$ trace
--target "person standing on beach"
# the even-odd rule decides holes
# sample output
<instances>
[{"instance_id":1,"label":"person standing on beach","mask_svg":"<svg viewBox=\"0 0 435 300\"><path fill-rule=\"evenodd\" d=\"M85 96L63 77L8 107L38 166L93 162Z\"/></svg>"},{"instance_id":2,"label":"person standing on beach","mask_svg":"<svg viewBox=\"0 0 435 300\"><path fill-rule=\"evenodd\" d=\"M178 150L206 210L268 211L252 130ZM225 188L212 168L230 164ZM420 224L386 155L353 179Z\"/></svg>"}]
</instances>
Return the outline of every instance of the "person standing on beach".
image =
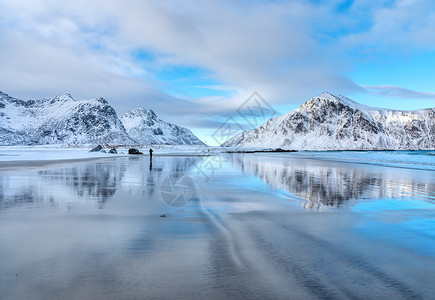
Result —
<instances>
[{"instance_id":1,"label":"person standing on beach","mask_svg":"<svg viewBox=\"0 0 435 300\"><path fill-rule=\"evenodd\" d=\"M149 169L151 172L152 168L152 156L153 150L150 148L149 152L150 156L150 162Z\"/></svg>"}]
</instances>

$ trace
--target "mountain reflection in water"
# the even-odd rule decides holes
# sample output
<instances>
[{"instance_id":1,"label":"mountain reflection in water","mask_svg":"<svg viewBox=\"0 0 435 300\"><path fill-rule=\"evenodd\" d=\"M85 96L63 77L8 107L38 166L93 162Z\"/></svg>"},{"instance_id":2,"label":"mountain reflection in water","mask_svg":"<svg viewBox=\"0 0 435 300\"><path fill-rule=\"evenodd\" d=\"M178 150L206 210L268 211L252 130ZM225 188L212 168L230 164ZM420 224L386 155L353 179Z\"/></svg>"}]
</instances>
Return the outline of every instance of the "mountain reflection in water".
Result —
<instances>
[{"instance_id":1,"label":"mountain reflection in water","mask_svg":"<svg viewBox=\"0 0 435 300\"><path fill-rule=\"evenodd\" d=\"M138 196L152 196L156 194L156 189L164 177L171 173L180 173L187 172L196 162L198 158L160 157L153 157L152 167L147 157L124 157L100 160L90 162L70 164L66 166L60 165L47 168L42 167L38 170L20 170L16 171L0 172L0 209L21 206L61 206L67 209L70 204L78 202L96 204L98 208L102 209L107 201L114 196L118 189L126 190L127 194Z\"/></svg>"},{"instance_id":2,"label":"mountain reflection in water","mask_svg":"<svg viewBox=\"0 0 435 300\"><path fill-rule=\"evenodd\" d=\"M18 168L0 172L0 299L290 299L346 299L351 298L432 299L434 294L433 281L435 274L435 215L433 207L435 176L432 172L298 158L290 154L263 154L222 154L222 165L211 157L154 156L152 167L148 156L115 157L84 162L60 163L34 168ZM161 196L162 183L173 173L187 175L194 181L196 195L185 207L170 206ZM297 206L298 202L306 203L306 207L325 208L326 214ZM333 209L329 207L346 207L347 202L350 209Z\"/></svg>"},{"instance_id":3,"label":"mountain reflection in water","mask_svg":"<svg viewBox=\"0 0 435 300\"><path fill-rule=\"evenodd\" d=\"M271 187L284 190L304 200L303 207L318 209L325 206L338 208L346 204L348 200L394 198L404 198L411 197L426 201L435 202L435 185L431 177L425 177L413 170L396 172L396 168L388 168L365 165L361 167L357 164L335 163L306 159L300 159L292 157L283 157L249 154L245 155L235 155L229 156L230 161L244 172L255 175L260 178Z\"/></svg>"}]
</instances>

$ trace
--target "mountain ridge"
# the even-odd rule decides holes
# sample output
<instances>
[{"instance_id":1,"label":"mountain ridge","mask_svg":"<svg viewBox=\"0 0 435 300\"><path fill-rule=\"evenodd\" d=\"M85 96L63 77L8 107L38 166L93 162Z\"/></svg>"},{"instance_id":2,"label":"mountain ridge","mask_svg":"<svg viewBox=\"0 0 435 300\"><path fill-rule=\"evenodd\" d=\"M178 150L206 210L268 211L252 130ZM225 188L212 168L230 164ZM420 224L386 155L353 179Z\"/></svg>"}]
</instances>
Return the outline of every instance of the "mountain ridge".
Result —
<instances>
[{"instance_id":1,"label":"mountain ridge","mask_svg":"<svg viewBox=\"0 0 435 300\"><path fill-rule=\"evenodd\" d=\"M394 149L400 150L417 149L435 149L435 108L429 108L410 111L385 109L366 106L346 97L325 92L310 99L296 109L282 116L270 119L257 128L240 133L221 145L227 147L276 147L299 150L371 150Z\"/></svg>"},{"instance_id":2,"label":"mountain ridge","mask_svg":"<svg viewBox=\"0 0 435 300\"><path fill-rule=\"evenodd\" d=\"M33 100L20 100L0 91L0 145L42 145L57 144L74 146L88 144L102 143L116 145L137 145L139 142L129 136L115 110L109 104L107 100L102 97L88 100L77 100L67 93L59 94L52 98L45 98ZM189 131L193 138L197 138ZM158 117L153 112L155 119Z\"/></svg>"},{"instance_id":3,"label":"mountain ridge","mask_svg":"<svg viewBox=\"0 0 435 300\"><path fill-rule=\"evenodd\" d=\"M129 136L142 144L150 144L154 143L167 144L204 145L204 143L195 136L189 129L170 123L164 121L158 118L154 111L140 107L138 108L132 109L119 118L121 120Z\"/></svg>"}]
</instances>

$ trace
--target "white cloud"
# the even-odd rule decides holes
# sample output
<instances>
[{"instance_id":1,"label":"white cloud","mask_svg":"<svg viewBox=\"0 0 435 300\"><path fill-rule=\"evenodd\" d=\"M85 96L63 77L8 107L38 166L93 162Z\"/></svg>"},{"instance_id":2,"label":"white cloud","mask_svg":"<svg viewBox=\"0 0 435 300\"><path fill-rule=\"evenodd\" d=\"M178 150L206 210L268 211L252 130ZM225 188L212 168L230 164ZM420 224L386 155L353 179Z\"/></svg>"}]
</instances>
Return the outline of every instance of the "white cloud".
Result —
<instances>
[{"instance_id":1,"label":"white cloud","mask_svg":"<svg viewBox=\"0 0 435 300\"><path fill-rule=\"evenodd\" d=\"M363 88L370 92L380 96L394 97L406 99L435 99L435 92L425 92L415 91L401 87L397 86L385 85L376 86L370 85L364 85Z\"/></svg>"},{"instance_id":2,"label":"white cloud","mask_svg":"<svg viewBox=\"0 0 435 300\"><path fill-rule=\"evenodd\" d=\"M23 1L5 2L6 15L10 16L5 23L28 38L30 43L36 41L58 48L73 58L85 59L87 65L94 65L110 73L121 75L146 75L146 70L137 70L128 54L131 49L144 48L164 55L154 63L163 65L170 64L199 66L213 72L217 78L223 82L252 91L259 87L279 91L284 83L289 86L285 94L292 89L301 89L303 81L310 82L307 77L299 82L295 81L301 77L294 74L306 69L314 71L318 80L308 84L323 89L322 78L329 83L341 77L331 70L322 69L327 63L317 51L316 41L310 36L311 24L315 19L324 18L324 8L297 1L285 3L272 3L245 5L232 2L208 1L182 3L175 1L164 2L146 1L93 1L90 5L88 1L61 2L40 0L31 2ZM348 88L352 88L352 82L339 79L336 86L341 86L345 81ZM46 58L48 64L52 59L48 53ZM16 45L10 43L10 49Z\"/></svg>"},{"instance_id":3,"label":"white cloud","mask_svg":"<svg viewBox=\"0 0 435 300\"><path fill-rule=\"evenodd\" d=\"M379 56L379 55L392 54L407 55L416 51L434 51L435 49L435 15L435 2L432 0L408 0L386 1L378 1L377 6L375 1L359 0L354 3L353 12L360 11L365 11L368 15L364 15L367 29L363 31L343 37L343 45L370 55Z\"/></svg>"},{"instance_id":4,"label":"white cloud","mask_svg":"<svg viewBox=\"0 0 435 300\"><path fill-rule=\"evenodd\" d=\"M354 63L349 52L382 43L394 46L411 44L420 47L432 47L434 33L430 29L435 27L433 15L424 9L434 7L429 1L398 1L386 7L383 1L356 0L346 14L337 13L335 1L322 4L299 1L244 2L211 0L197 1L146 1L134 0L56 1L52 0L16 1L0 0L2 15L0 19L0 58L2 69L0 75L0 89L17 97L26 98L48 97L63 92L68 92L78 99L104 96L121 113L138 106L154 109L160 115L181 125L214 123L201 119L206 115L227 114L234 110L256 90L271 104L299 103L325 90L342 94L359 90L360 86L344 75L351 70ZM234 90L231 97L207 97L196 99L178 99L159 90L161 82L152 72L176 65L197 67L207 70L222 85L218 88ZM145 63L136 61L132 53L139 49L155 53L155 59ZM368 19L370 24L362 25Z\"/></svg>"}]
</instances>

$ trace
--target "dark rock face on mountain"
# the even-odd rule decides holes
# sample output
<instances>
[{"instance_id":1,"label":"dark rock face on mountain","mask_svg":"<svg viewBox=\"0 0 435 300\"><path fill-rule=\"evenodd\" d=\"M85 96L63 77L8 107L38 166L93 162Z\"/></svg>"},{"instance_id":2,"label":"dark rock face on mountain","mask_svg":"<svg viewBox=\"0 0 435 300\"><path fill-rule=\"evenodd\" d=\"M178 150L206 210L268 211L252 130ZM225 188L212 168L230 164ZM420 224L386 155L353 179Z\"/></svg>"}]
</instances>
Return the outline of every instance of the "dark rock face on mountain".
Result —
<instances>
[{"instance_id":1,"label":"dark rock face on mountain","mask_svg":"<svg viewBox=\"0 0 435 300\"><path fill-rule=\"evenodd\" d=\"M120 118L129 136L140 144L149 144L153 143L160 144L183 145L203 145L205 144L201 141L188 129L174 124L168 123L158 118L153 111L142 108L138 108L129 111Z\"/></svg>"},{"instance_id":2,"label":"dark rock face on mountain","mask_svg":"<svg viewBox=\"0 0 435 300\"><path fill-rule=\"evenodd\" d=\"M31 100L25 101L14 98L0 91L0 145L36 145L57 144L74 146L88 144L101 144L124 145L149 144L154 143L161 144L184 145L204 145L189 129L173 124L164 122L155 115L153 111L141 108L132 110L123 116L121 121L114 110L104 98L88 100L74 100L70 94L64 94L48 99Z\"/></svg>"},{"instance_id":3,"label":"dark rock face on mountain","mask_svg":"<svg viewBox=\"0 0 435 300\"><path fill-rule=\"evenodd\" d=\"M343 96L336 96L328 93L324 93L311 99L295 110L283 116L272 118L259 127L242 133L225 142L222 146L233 147L279 147L288 149L307 150L375 150L394 149L398 150L415 149L435 149L435 108L410 111L388 110L361 105Z\"/></svg>"},{"instance_id":4,"label":"dark rock face on mountain","mask_svg":"<svg viewBox=\"0 0 435 300\"><path fill-rule=\"evenodd\" d=\"M62 144L75 145L95 143L124 144L130 144L134 143L125 130L114 109L102 98L78 101L73 99L70 94L64 94L48 99L31 100L25 101L14 98L0 91L0 145L27 145Z\"/></svg>"}]
</instances>

